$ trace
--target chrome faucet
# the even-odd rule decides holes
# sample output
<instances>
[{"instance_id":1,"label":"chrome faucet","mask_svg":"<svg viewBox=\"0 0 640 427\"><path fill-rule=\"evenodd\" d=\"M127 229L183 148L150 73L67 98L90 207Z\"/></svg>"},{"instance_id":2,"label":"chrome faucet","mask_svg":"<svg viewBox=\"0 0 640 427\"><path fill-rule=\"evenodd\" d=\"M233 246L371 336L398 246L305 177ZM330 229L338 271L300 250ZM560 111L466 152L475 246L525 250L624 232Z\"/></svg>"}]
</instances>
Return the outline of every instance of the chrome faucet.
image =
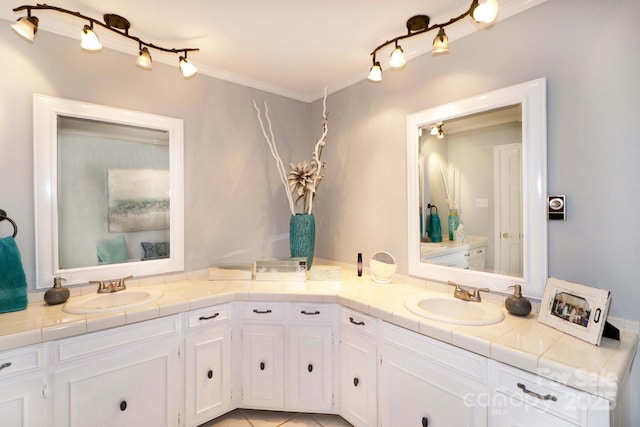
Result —
<instances>
[{"instance_id":1,"label":"chrome faucet","mask_svg":"<svg viewBox=\"0 0 640 427\"><path fill-rule=\"evenodd\" d=\"M133 277L132 275L126 277L119 279L110 280L108 284L104 282L99 280L92 281L88 282L90 283L98 284L97 294L107 293L111 293L126 290L126 286L125 281Z\"/></svg>"},{"instance_id":2,"label":"chrome faucet","mask_svg":"<svg viewBox=\"0 0 640 427\"><path fill-rule=\"evenodd\" d=\"M460 299L466 301L477 302L481 302L481 298L480 291L487 292L491 291L487 288L477 288L472 290L472 293L468 290L461 288L460 285L451 281L448 281L448 285L456 287L453 294L454 298Z\"/></svg>"}]
</instances>

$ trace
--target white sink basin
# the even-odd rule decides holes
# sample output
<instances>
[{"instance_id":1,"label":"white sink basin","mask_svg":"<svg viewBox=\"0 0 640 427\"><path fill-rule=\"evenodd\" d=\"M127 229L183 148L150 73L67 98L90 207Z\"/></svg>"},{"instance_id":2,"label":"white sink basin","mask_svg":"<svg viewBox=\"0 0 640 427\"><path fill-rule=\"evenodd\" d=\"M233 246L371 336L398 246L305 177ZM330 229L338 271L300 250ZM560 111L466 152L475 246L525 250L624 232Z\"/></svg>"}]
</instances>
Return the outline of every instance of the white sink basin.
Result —
<instances>
[{"instance_id":1,"label":"white sink basin","mask_svg":"<svg viewBox=\"0 0 640 427\"><path fill-rule=\"evenodd\" d=\"M116 312L144 305L155 301L159 299L163 296L163 291L158 289L128 289L126 290L112 293L94 294L71 298L63 307L63 311L72 314L90 314Z\"/></svg>"},{"instance_id":2,"label":"white sink basin","mask_svg":"<svg viewBox=\"0 0 640 427\"><path fill-rule=\"evenodd\" d=\"M451 324L462 325L489 325L497 323L504 319L504 314L500 307L496 305L484 302L473 302L456 299L452 297L440 296L410 296L405 302L406 308L415 314L429 319Z\"/></svg>"}]
</instances>

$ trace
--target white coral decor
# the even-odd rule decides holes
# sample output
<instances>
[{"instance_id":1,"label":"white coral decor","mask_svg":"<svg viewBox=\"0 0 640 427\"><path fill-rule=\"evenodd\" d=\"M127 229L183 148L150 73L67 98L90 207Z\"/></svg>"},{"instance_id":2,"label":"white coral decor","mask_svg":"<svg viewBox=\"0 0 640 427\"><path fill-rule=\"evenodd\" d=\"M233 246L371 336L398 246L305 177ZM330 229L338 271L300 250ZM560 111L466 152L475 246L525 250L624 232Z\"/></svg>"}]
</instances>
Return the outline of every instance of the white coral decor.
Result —
<instances>
[{"instance_id":1,"label":"white coral decor","mask_svg":"<svg viewBox=\"0 0 640 427\"><path fill-rule=\"evenodd\" d=\"M323 169L327 166L321 159L322 150L326 143L326 138L328 130L328 121L326 108L327 91L325 87L323 103L323 129L322 134L316 143L312 155L312 159L310 165L305 161L296 165L292 163L290 165L291 171L287 174L282 161L278 153L273 132L266 101L264 101L264 114L268 127L268 133L262 118L259 109L254 99L253 104L265 139L275 160L280 179L285 189L291 214L295 215L295 205L300 201L302 205L302 213L312 214L313 200L316 195L319 184L323 177ZM296 198L295 203L293 198L294 194Z\"/></svg>"}]
</instances>

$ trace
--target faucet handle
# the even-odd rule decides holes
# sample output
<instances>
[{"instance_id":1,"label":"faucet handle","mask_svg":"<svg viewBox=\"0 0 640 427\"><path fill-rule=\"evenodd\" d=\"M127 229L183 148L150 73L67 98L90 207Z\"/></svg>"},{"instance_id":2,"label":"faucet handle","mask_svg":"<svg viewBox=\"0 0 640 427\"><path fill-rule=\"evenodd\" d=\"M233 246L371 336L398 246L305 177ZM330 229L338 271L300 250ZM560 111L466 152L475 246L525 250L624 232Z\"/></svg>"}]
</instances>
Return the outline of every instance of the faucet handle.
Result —
<instances>
[{"instance_id":1,"label":"faucet handle","mask_svg":"<svg viewBox=\"0 0 640 427\"><path fill-rule=\"evenodd\" d=\"M91 280L90 279L89 284L98 284L98 288L97 292L100 293L104 292L106 288L106 287L103 281L99 280Z\"/></svg>"},{"instance_id":2,"label":"faucet handle","mask_svg":"<svg viewBox=\"0 0 640 427\"><path fill-rule=\"evenodd\" d=\"M479 301L481 301L481 297L480 292L490 292L490 289L488 288L476 288L478 289L474 289L472 294L471 296L474 300Z\"/></svg>"},{"instance_id":3,"label":"faucet handle","mask_svg":"<svg viewBox=\"0 0 640 427\"><path fill-rule=\"evenodd\" d=\"M456 283L452 281L448 281L447 284L450 286L454 286L456 291L459 291L461 289L459 284Z\"/></svg>"}]
</instances>

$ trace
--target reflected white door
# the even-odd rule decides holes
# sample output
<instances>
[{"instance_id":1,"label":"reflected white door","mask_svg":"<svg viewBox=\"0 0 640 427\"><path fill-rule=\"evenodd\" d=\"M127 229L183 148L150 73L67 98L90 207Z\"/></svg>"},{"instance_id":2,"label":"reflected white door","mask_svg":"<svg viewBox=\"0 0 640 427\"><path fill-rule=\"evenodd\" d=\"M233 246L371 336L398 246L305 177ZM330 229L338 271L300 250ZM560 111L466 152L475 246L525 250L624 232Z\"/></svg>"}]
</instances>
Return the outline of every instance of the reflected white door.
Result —
<instances>
[{"instance_id":1,"label":"reflected white door","mask_svg":"<svg viewBox=\"0 0 640 427\"><path fill-rule=\"evenodd\" d=\"M522 188L521 143L507 144L494 147L494 161L495 209L495 231L497 232L495 250L495 268L498 273L516 276L522 276L522 261L523 257L522 232Z\"/></svg>"}]
</instances>

